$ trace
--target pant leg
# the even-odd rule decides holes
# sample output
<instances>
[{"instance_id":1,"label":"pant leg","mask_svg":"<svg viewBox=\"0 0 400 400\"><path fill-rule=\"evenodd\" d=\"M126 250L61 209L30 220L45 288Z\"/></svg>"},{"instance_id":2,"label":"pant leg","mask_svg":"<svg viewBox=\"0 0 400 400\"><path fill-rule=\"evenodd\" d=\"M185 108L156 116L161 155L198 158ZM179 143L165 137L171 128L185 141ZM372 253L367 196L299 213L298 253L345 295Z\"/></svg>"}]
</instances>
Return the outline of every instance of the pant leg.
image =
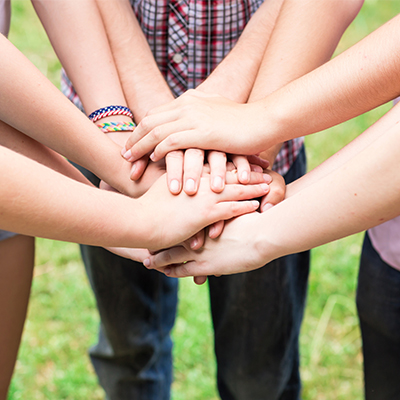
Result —
<instances>
[{"instance_id":1,"label":"pant leg","mask_svg":"<svg viewBox=\"0 0 400 400\"><path fill-rule=\"evenodd\" d=\"M212 314L215 333L215 349L218 367L217 378L219 392L222 400L299 400L301 385L299 371L299 334L306 298L309 263L309 251L280 258L257 270L237 275L209 278ZM303 150L284 178L289 182L301 176L305 171L305 154Z\"/></svg>"},{"instance_id":2,"label":"pant leg","mask_svg":"<svg viewBox=\"0 0 400 400\"><path fill-rule=\"evenodd\" d=\"M363 343L365 394L367 400L400 400L400 272L384 262L371 244L368 234L366 234L363 246L358 280L357 297L357 304Z\"/></svg>"},{"instance_id":3,"label":"pant leg","mask_svg":"<svg viewBox=\"0 0 400 400\"><path fill-rule=\"evenodd\" d=\"M98 343L90 350L91 359L100 382L106 393L109 400L166 400L170 398L170 389L172 378L172 344L170 333L175 321L178 281L167 277L159 273L145 269L142 264L115 255L102 248L89 246L81 246L82 257L96 299L101 320ZM86 170L85 174L97 185L98 180Z\"/></svg>"}]
</instances>

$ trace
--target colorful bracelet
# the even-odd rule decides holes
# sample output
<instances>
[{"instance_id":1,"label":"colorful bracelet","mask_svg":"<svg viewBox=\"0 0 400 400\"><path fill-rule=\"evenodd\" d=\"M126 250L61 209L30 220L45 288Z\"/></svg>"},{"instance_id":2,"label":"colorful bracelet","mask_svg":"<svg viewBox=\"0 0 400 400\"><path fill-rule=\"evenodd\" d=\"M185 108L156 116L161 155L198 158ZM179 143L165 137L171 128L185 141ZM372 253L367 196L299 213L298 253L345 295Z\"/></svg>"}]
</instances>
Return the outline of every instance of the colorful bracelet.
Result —
<instances>
[{"instance_id":1,"label":"colorful bracelet","mask_svg":"<svg viewBox=\"0 0 400 400\"><path fill-rule=\"evenodd\" d=\"M96 125L101 131L105 133L119 131L133 131L136 127L135 123L131 122L127 123L123 122L104 122L106 123L96 124Z\"/></svg>"},{"instance_id":2,"label":"colorful bracelet","mask_svg":"<svg viewBox=\"0 0 400 400\"><path fill-rule=\"evenodd\" d=\"M133 114L131 110L127 107L123 106L109 106L107 107L101 108L91 113L88 118L93 122L95 122L103 118L114 115L124 115L128 116L133 119Z\"/></svg>"}]
</instances>

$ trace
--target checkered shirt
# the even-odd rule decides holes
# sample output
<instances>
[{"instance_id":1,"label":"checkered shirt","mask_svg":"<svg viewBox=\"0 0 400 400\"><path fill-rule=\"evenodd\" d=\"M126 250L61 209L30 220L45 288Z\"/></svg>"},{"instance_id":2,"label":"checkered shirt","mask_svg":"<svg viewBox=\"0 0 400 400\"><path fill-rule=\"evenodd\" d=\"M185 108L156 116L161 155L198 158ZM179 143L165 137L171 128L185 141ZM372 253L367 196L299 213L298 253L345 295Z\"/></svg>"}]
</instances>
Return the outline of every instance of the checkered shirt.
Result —
<instances>
[{"instance_id":1,"label":"checkered shirt","mask_svg":"<svg viewBox=\"0 0 400 400\"><path fill-rule=\"evenodd\" d=\"M168 84L175 96L179 96L188 89L195 88L211 73L224 57L234 46L250 18L264 0L130 0L133 9L150 46L157 63ZM296 158L304 142L303 138L299 138L284 143L274 165L274 169L282 175L286 173ZM63 72L62 83L62 90L65 95L78 106L82 107L78 97L66 75Z\"/></svg>"}]
</instances>

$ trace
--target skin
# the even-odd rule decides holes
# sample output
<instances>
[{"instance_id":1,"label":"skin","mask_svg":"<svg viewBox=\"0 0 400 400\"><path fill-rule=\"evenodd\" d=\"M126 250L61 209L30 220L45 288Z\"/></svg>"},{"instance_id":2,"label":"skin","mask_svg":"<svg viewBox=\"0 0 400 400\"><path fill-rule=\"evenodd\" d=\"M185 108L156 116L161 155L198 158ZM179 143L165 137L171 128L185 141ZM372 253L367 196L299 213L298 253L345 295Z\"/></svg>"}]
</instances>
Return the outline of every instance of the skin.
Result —
<instances>
[{"instance_id":1,"label":"skin","mask_svg":"<svg viewBox=\"0 0 400 400\"><path fill-rule=\"evenodd\" d=\"M303 106L311 89L306 84L302 85L303 92L297 91L294 99L292 87L298 78L308 73L327 61L332 54L342 34L362 6L362 1L342 2L328 0L319 2L284 1L277 23L267 47L248 102L244 104L216 94L206 94L196 90L189 91L171 104L167 104L151 111L133 133L122 151L125 158L132 161L153 150L151 157L155 161L174 149L195 146L201 149L211 148L229 153L255 154L267 150L272 162L276 154L278 145L286 140L304 135L306 128L300 134L296 118L301 119L300 127L307 127L309 119L317 119L312 107L306 110ZM290 129L282 127L283 122L291 124ZM243 121L246 121L246 135L243 134ZM326 76L323 77L333 83L333 79ZM292 104L298 105L299 109L293 109ZM307 82L312 88L314 83ZM286 93L284 98L279 93ZM274 136L275 130L278 134Z\"/></svg>"},{"instance_id":2,"label":"skin","mask_svg":"<svg viewBox=\"0 0 400 400\"><path fill-rule=\"evenodd\" d=\"M174 98L156 64L146 39L127 0L117 1L97 0L107 33L127 101L134 113L136 122L140 122L148 112L159 105L173 103ZM248 24L237 45L203 83L198 88L204 92L224 93L234 100L245 101L250 93L262 56L283 0L273 0L260 7ZM196 194L205 156L204 151L192 147L184 152L178 149L166 155L166 160L169 186L172 193L179 193L182 189L189 194ZM211 152L206 156L211 169L211 189L218 192L223 191L227 156L220 152ZM242 183L248 183L251 170L255 168L247 160L244 156L230 155L228 157L239 171L239 178ZM145 167L143 156L130 177L137 179L141 176ZM267 168L268 164L261 160L256 160L257 164L262 168ZM122 30L118 27L121 22L126 28ZM232 85L233 81L241 83Z\"/></svg>"},{"instance_id":3,"label":"skin","mask_svg":"<svg viewBox=\"0 0 400 400\"><path fill-rule=\"evenodd\" d=\"M400 108L396 108L358 138L356 143L352 143L325 163L313 174L308 174L289 186L286 200L264 213L254 213L233 219L227 223L221 236L217 240L207 239L202 250L194 251L189 249L187 244L164 251L152 256L143 263L148 267L158 269L170 276L181 277L214 274L218 275L237 273L255 269L276 258L309 249L372 227L394 218L400 214L400 197L397 189L400 182L396 167L400 156L400 129L398 124L400 120ZM375 182L372 189L369 182Z\"/></svg>"}]
</instances>

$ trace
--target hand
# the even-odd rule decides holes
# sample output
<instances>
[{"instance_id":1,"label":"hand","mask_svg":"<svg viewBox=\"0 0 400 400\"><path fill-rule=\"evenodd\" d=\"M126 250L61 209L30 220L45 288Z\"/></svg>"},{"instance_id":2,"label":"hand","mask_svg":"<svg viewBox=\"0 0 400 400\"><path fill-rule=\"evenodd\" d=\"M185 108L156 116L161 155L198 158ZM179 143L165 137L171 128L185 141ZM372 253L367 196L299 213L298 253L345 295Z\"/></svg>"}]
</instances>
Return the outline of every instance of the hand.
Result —
<instances>
[{"instance_id":1,"label":"hand","mask_svg":"<svg viewBox=\"0 0 400 400\"><path fill-rule=\"evenodd\" d=\"M174 101L150 111L146 117L141 121L126 143L122 153L125 159L132 162L153 151L151 158L155 161L164 157L168 152L179 149L196 148L205 150L212 149L228 153L252 155L262 150L257 135L265 135L261 128L256 123L257 119L254 115L254 105L236 103L221 96L207 94L194 90L190 90Z\"/></svg>"},{"instance_id":2,"label":"hand","mask_svg":"<svg viewBox=\"0 0 400 400\"><path fill-rule=\"evenodd\" d=\"M219 238L215 239L206 238L205 242L202 248L198 250L194 250L190 248L189 243L186 242L179 246L168 249L151 256L143 262L148 269L156 269L172 277L202 276L215 275L224 275L255 270L274 258L272 251L269 260L260 251L266 244L258 242L255 234L257 226L260 221L261 214L254 211L254 213L247 214L226 222L224 230L222 234Z\"/></svg>"},{"instance_id":3,"label":"hand","mask_svg":"<svg viewBox=\"0 0 400 400\"><path fill-rule=\"evenodd\" d=\"M165 174L165 165L163 160L160 162L154 163L150 162L141 178L136 181L130 182L130 189L129 196L133 198L138 198L142 196L153 184L159 177ZM99 185L100 189L112 191L118 191L102 180Z\"/></svg>"},{"instance_id":4,"label":"hand","mask_svg":"<svg viewBox=\"0 0 400 400\"><path fill-rule=\"evenodd\" d=\"M256 181L256 176L252 172L263 172L263 168L268 168L269 162L256 156L227 155L224 153L216 151L209 151L207 156L208 160L208 167L204 168L204 151L197 149L189 149L184 152L180 150L170 152L166 156L166 164L168 185L172 194L179 194L182 189L182 178L184 183L183 188L186 193L193 196L197 191L201 175L205 171L211 175L211 188L214 192L218 193L222 191L225 185L226 170L230 170L237 169L237 183L247 184L248 183L261 183L265 180L268 184L273 179L262 179L261 175L258 175L259 181ZM228 157L231 162L226 162Z\"/></svg>"},{"instance_id":5,"label":"hand","mask_svg":"<svg viewBox=\"0 0 400 400\"><path fill-rule=\"evenodd\" d=\"M210 176L201 177L198 191L195 196L190 196L183 192L178 195L171 194L167 186L166 176L162 176L154 184L139 200L147 206L141 217L148 224L154 224L149 230L155 235L152 239L153 246L150 250L155 250L170 247L191 237L205 227L217 221L230 219L241 214L255 211L259 207L259 202L253 200L249 201L244 200L261 197L267 193L269 189L268 184L245 185L227 184L222 193L215 193L210 190ZM166 228L160 231L160 226ZM141 219L138 223L142 223Z\"/></svg>"},{"instance_id":6,"label":"hand","mask_svg":"<svg viewBox=\"0 0 400 400\"><path fill-rule=\"evenodd\" d=\"M270 191L263 197L261 201L260 208L261 212L264 212L285 199L286 189L286 184L284 179L281 175L276 172L272 170L265 170L273 180L269 183L270 187Z\"/></svg>"}]
</instances>

